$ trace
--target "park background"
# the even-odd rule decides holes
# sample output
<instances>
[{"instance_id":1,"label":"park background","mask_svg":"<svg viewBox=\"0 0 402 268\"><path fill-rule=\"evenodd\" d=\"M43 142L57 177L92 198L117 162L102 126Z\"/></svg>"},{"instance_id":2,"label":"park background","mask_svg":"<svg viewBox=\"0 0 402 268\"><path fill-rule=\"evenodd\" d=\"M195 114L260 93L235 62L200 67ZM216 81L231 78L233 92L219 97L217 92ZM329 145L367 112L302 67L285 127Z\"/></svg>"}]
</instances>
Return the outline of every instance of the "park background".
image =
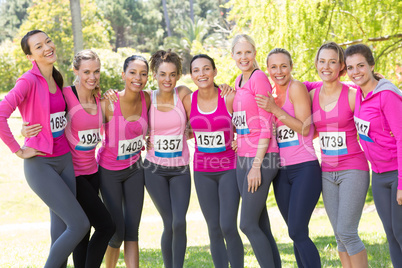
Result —
<instances>
[{"instance_id":1,"label":"park background","mask_svg":"<svg viewBox=\"0 0 402 268\"><path fill-rule=\"evenodd\" d=\"M233 84L235 78L239 73L230 56L230 42L236 33L247 33L255 39L257 50L257 60L262 70L266 71L265 59L268 52L275 47L283 47L290 51L294 62L293 77L299 80L318 80L314 65L314 55L324 41L334 41L346 48L350 44L364 43L370 46L376 59L376 70L401 88L402 84L402 0L380 1L293 0L119 0L0 0L0 101L13 86L17 78L32 67L20 49L20 38L29 30L40 29L48 33L56 45L58 59L56 65L65 78L65 85L71 84L74 79L71 63L75 52L87 47L98 53L102 61L101 86L103 91L111 88L122 89L121 71L124 59L133 54L141 54L147 58L158 49L172 49L182 56L184 75L178 84L185 84L194 89L194 85L188 75L189 65L192 55L207 53L215 59L218 70L217 83ZM22 160L12 154L4 144L0 142L0 267L41 267L45 261L50 243L48 211L46 207L26 184L22 167ZM199 208L197 198L193 187L187 220L188 245L185 267L213 267L209 249L209 240L205 222ZM359 229L361 237L367 248L370 267L391 267L386 238L374 207L370 189ZM146 196L140 230L140 267L163 267L160 246L162 222L150 198ZM323 267L341 267L337 254L335 239L321 200L310 222L310 235L320 251ZM287 234L286 226L277 208L271 191L267 201L273 233L278 243L284 267L296 267L292 244ZM245 267L258 267L247 237L242 235L245 246ZM8 122L21 145L23 140L19 132L22 122L19 113L15 112ZM147 88L155 89L155 83L150 76ZM122 256L118 267L124 267ZM71 258L68 265L73 268Z\"/></svg>"}]
</instances>

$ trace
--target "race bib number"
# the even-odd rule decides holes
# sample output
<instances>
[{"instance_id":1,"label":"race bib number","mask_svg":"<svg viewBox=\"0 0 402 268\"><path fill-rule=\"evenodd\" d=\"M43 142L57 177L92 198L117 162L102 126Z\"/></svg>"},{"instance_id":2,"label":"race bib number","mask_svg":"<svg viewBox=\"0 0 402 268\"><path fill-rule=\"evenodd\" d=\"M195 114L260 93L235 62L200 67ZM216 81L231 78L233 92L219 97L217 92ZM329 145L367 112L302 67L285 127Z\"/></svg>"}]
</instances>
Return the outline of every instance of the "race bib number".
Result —
<instances>
[{"instance_id":1,"label":"race bib number","mask_svg":"<svg viewBox=\"0 0 402 268\"><path fill-rule=\"evenodd\" d=\"M368 142L374 142L368 135L370 127L370 122L362 120L355 116L354 115L354 120L356 128L360 138L361 139Z\"/></svg>"},{"instance_id":2,"label":"race bib number","mask_svg":"<svg viewBox=\"0 0 402 268\"><path fill-rule=\"evenodd\" d=\"M242 135L251 133L250 132L246 118L246 111L239 111L233 113L232 122L236 129L237 134L241 134Z\"/></svg>"},{"instance_id":3,"label":"race bib number","mask_svg":"<svg viewBox=\"0 0 402 268\"><path fill-rule=\"evenodd\" d=\"M321 149L324 155L329 155L333 156L338 155L344 155L348 153L346 143L346 136L345 132L320 132L319 135L319 141Z\"/></svg>"},{"instance_id":4,"label":"race bib number","mask_svg":"<svg viewBox=\"0 0 402 268\"><path fill-rule=\"evenodd\" d=\"M67 124L67 120L65 116L65 111L64 111L62 112L61 112L50 114L50 125L53 138L56 138L62 135Z\"/></svg>"},{"instance_id":5,"label":"race bib number","mask_svg":"<svg viewBox=\"0 0 402 268\"><path fill-rule=\"evenodd\" d=\"M119 140L119 144L117 160L125 160L130 158L139 153L144 145L142 136L138 136L138 137L128 140Z\"/></svg>"},{"instance_id":6,"label":"race bib number","mask_svg":"<svg viewBox=\"0 0 402 268\"><path fill-rule=\"evenodd\" d=\"M285 148L287 147L299 145L299 141L297 132L296 132L285 125L284 125L277 127L276 134L276 136L279 148Z\"/></svg>"},{"instance_id":7,"label":"race bib number","mask_svg":"<svg viewBox=\"0 0 402 268\"><path fill-rule=\"evenodd\" d=\"M226 151L224 131L218 131L216 132L195 132L195 135L197 143L198 150L201 152L208 153L216 153Z\"/></svg>"},{"instance_id":8,"label":"race bib number","mask_svg":"<svg viewBox=\"0 0 402 268\"><path fill-rule=\"evenodd\" d=\"M90 130L86 130L80 131L78 132L79 142L76 146L75 149L79 151L88 151L94 149L101 140L100 133L100 129L88 129Z\"/></svg>"},{"instance_id":9,"label":"race bib number","mask_svg":"<svg viewBox=\"0 0 402 268\"><path fill-rule=\"evenodd\" d=\"M159 157L170 158L178 157L182 156L183 144L183 135L173 136L155 135L154 138L154 146L155 156Z\"/></svg>"}]
</instances>

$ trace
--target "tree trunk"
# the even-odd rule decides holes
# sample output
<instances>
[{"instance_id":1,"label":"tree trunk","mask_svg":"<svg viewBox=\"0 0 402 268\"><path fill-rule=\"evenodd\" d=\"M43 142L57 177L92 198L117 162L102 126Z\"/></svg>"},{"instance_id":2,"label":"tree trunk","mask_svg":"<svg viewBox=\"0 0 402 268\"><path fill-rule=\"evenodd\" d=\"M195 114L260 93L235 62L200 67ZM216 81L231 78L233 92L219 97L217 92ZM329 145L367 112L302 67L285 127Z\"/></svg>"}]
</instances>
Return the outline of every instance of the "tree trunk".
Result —
<instances>
[{"instance_id":1,"label":"tree trunk","mask_svg":"<svg viewBox=\"0 0 402 268\"><path fill-rule=\"evenodd\" d=\"M70 8L72 20L72 26L74 45L74 52L75 54L80 51L83 50L83 39L82 28L81 17L80 0L70 0Z\"/></svg>"},{"instance_id":2,"label":"tree trunk","mask_svg":"<svg viewBox=\"0 0 402 268\"><path fill-rule=\"evenodd\" d=\"M165 21L168 35L169 37L173 35L172 34L170 28L170 22L168 14L166 0L162 0L164 12Z\"/></svg>"},{"instance_id":3,"label":"tree trunk","mask_svg":"<svg viewBox=\"0 0 402 268\"><path fill-rule=\"evenodd\" d=\"M193 0L190 0L190 18L193 23L194 23L194 15L193 4Z\"/></svg>"}]
</instances>

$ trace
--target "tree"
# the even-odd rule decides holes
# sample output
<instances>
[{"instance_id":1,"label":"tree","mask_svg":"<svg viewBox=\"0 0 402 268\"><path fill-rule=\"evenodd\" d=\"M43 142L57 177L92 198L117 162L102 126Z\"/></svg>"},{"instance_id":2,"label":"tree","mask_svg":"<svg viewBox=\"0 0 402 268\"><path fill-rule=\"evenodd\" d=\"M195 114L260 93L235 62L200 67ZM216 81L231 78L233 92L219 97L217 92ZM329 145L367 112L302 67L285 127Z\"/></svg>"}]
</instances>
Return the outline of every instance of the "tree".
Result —
<instances>
[{"instance_id":1,"label":"tree","mask_svg":"<svg viewBox=\"0 0 402 268\"><path fill-rule=\"evenodd\" d=\"M31 6L33 0L9 0L7 1L0 1L0 42L1 42L7 39L12 40L15 36L17 34L18 30L21 25L25 20L27 16L27 8Z\"/></svg>"},{"instance_id":2,"label":"tree","mask_svg":"<svg viewBox=\"0 0 402 268\"><path fill-rule=\"evenodd\" d=\"M80 0L70 0L70 6L72 22L72 26L74 45L74 52L75 54L82 50L83 50L83 37L82 30L81 15Z\"/></svg>"},{"instance_id":3,"label":"tree","mask_svg":"<svg viewBox=\"0 0 402 268\"><path fill-rule=\"evenodd\" d=\"M170 22L169 15L167 9L167 5L166 0L162 0L163 6L163 8L165 20L167 33L170 38L172 35L170 27Z\"/></svg>"}]
</instances>

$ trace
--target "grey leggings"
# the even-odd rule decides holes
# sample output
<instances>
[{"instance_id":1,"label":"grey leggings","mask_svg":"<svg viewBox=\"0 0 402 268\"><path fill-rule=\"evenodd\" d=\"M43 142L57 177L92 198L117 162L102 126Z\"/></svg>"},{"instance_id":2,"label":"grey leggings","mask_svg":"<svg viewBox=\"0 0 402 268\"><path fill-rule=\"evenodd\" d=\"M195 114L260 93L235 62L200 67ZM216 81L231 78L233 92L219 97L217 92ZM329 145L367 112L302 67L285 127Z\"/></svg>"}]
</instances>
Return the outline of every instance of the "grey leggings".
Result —
<instances>
[{"instance_id":1,"label":"grey leggings","mask_svg":"<svg viewBox=\"0 0 402 268\"><path fill-rule=\"evenodd\" d=\"M214 264L216 268L228 267L228 262L230 262L232 268L242 268L244 265L244 253L243 244L239 235L237 227L237 219L240 195L237 185L236 176L236 169L217 172L194 172L194 178L197 194L201 209L206 220L208 227L210 242L210 249Z\"/></svg>"},{"instance_id":2,"label":"grey leggings","mask_svg":"<svg viewBox=\"0 0 402 268\"><path fill-rule=\"evenodd\" d=\"M379 173L372 172L372 188L373 196L376 208L383 225L387 237L392 263L394 267L401 267L402 261L402 206L398 205L396 198L398 182L398 170L379 174Z\"/></svg>"},{"instance_id":3,"label":"grey leggings","mask_svg":"<svg viewBox=\"0 0 402 268\"><path fill-rule=\"evenodd\" d=\"M109 246L119 249L123 241L138 241L139 232L138 232L143 205L144 193L144 175L141 157L140 159L130 167L122 170L109 170L99 166L100 181L100 189L103 200L116 226L116 231L109 243Z\"/></svg>"},{"instance_id":4,"label":"grey leggings","mask_svg":"<svg viewBox=\"0 0 402 268\"><path fill-rule=\"evenodd\" d=\"M277 268L281 267L281 262L279 252L275 241L271 232L269 219L266 204L269 188L278 171L279 165L279 153L267 153L264 158L261 168L261 184L255 193L248 192L248 188L247 175L252 166L254 159L253 157L237 157L237 167L236 171L239 190L242 198L240 225L240 229L245 233L249 240L261 268L269 267L270 268L274 267Z\"/></svg>"},{"instance_id":5,"label":"grey leggings","mask_svg":"<svg viewBox=\"0 0 402 268\"><path fill-rule=\"evenodd\" d=\"M358 227L365 201L369 184L369 172L361 170L341 170L343 171L327 172L322 172L323 182L323 192L322 192L325 208L333 228L338 247L338 252L347 252L349 256L355 255L365 249L365 247L358 234Z\"/></svg>"},{"instance_id":6,"label":"grey leggings","mask_svg":"<svg viewBox=\"0 0 402 268\"><path fill-rule=\"evenodd\" d=\"M188 166L170 167L157 165L147 160L144 160L145 184L149 194L162 218L163 222L164 228L161 240L161 247L165 268L179 268L183 267L187 243L186 228L186 215L189 203L191 188L191 176Z\"/></svg>"},{"instance_id":7,"label":"grey leggings","mask_svg":"<svg viewBox=\"0 0 402 268\"><path fill-rule=\"evenodd\" d=\"M66 266L68 257L75 247L82 239L88 231L90 226L88 219L75 197L76 188L76 184L71 154L67 154L55 157L35 157L24 160L24 171L27 182L31 188L46 204L50 208L51 224L51 236L52 244L47 261L44 267L48 267L53 268Z\"/></svg>"}]
</instances>

